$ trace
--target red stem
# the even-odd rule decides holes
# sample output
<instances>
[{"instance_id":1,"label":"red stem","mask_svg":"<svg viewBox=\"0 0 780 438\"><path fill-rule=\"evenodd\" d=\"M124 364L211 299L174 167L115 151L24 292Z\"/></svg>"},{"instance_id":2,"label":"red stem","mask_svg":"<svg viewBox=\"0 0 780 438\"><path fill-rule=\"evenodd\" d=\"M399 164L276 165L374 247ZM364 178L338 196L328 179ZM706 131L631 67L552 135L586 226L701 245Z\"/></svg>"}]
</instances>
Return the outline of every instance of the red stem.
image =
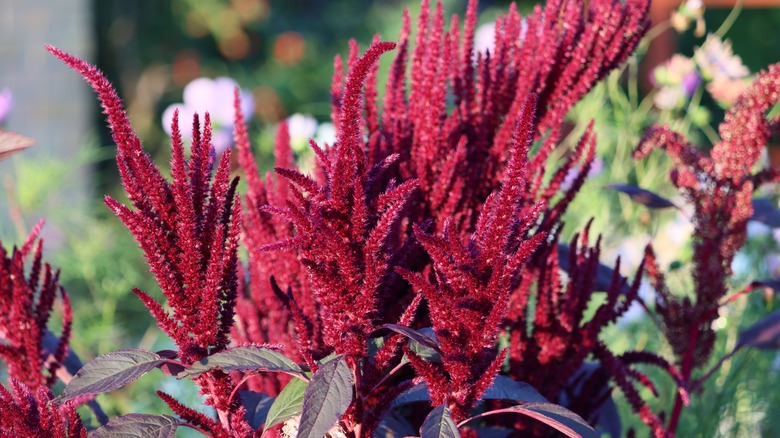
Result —
<instances>
[{"instance_id":1,"label":"red stem","mask_svg":"<svg viewBox=\"0 0 780 438\"><path fill-rule=\"evenodd\" d=\"M692 373L696 342L697 341L700 322L692 326L687 349L681 364L681 373L682 384L687 388ZM683 397L681 391L677 391L673 408L667 432L671 436L675 435L684 404Z\"/></svg>"}]
</instances>

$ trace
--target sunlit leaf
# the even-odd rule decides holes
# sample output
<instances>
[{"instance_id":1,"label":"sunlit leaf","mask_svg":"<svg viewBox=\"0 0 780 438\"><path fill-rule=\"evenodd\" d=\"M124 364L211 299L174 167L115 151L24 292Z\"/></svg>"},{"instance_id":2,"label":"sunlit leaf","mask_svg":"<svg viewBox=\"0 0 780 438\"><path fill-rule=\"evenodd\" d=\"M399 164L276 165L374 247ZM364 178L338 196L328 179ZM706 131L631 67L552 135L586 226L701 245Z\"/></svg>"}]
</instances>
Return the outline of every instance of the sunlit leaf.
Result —
<instances>
[{"instance_id":1,"label":"sunlit leaf","mask_svg":"<svg viewBox=\"0 0 780 438\"><path fill-rule=\"evenodd\" d=\"M460 434L456 425L452 418L448 408L444 405L440 405L433 409L425 419L420 429L421 438L460 438Z\"/></svg>"},{"instance_id":2,"label":"sunlit leaf","mask_svg":"<svg viewBox=\"0 0 780 438\"><path fill-rule=\"evenodd\" d=\"M118 389L132 382L153 369L169 360L153 352L141 349L126 349L99 356L85 364L76 374L57 399L63 402L86 394L98 394Z\"/></svg>"},{"instance_id":3,"label":"sunlit leaf","mask_svg":"<svg viewBox=\"0 0 780 438\"><path fill-rule=\"evenodd\" d=\"M276 425L301 414L305 390L308 383L300 379L294 378L289 382L272 403L267 414L264 429L265 431Z\"/></svg>"},{"instance_id":4,"label":"sunlit leaf","mask_svg":"<svg viewBox=\"0 0 780 438\"><path fill-rule=\"evenodd\" d=\"M34 145L35 141L27 137L11 132L0 130L0 162L14 154Z\"/></svg>"},{"instance_id":5,"label":"sunlit leaf","mask_svg":"<svg viewBox=\"0 0 780 438\"><path fill-rule=\"evenodd\" d=\"M111 419L106 425L96 430L89 433L89 438L115 438L119 437L124 438L172 438L176 436L176 430L179 425L183 424L180 420L167 415L129 414Z\"/></svg>"},{"instance_id":6,"label":"sunlit leaf","mask_svg":"<svg viewBox=\"0 0 780 438\"><path fill-rule=\"evenodd\" d=\"M208 356L201 359L179 374L180 378L189 376L194 377L214 369L219 369L226 373L237 371L249 372L254 371L269 371L282 372L303 375L303 372L299 366L280 352L267 348L252 346L237 347Z\"/></svg>"},{"instance_id":7,"label":"sunlit leaf","mask_svg":"<svg viewBox=\"0 0 780 438\"><path fill-rule=\"evenodd\" d=\"M321 438L341 417L345 413L353 399L354 376L344 356L339 357L324 364L313 376L305 391L301 418L298 433L298 438Z\"/></svg>"}]
</instances>

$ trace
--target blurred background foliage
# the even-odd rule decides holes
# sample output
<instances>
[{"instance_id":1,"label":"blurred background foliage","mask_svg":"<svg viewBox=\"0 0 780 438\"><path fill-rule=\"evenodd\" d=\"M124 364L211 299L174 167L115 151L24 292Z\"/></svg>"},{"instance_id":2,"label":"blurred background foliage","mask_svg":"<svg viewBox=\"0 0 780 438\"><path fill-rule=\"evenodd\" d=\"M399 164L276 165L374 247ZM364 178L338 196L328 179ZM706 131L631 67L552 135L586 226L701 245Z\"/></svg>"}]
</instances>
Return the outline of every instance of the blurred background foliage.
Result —
<instances>
[{"instance_id":1,"label":"blurred background foliage","mask_svg":"<svg viewBox=\"0 0 780 438\"><path fill-rule=\"evenodd\" d=\"M335 54L346 56L349 38L355 38L364 49L377 32L387 40L397 39L402 9L407 6L414 18L419 10L419 0L270 1L266 0L93 0L95 62L116 85L127 106L133 124L148 151L164 166L169 158L168 139L161 123L162 112L172 103L181 102L184 87L195 78L229 76L254 95L255 107L249 130L263 170L272 168L272 143L276 124L294 114L310 115L316 122L306 130L306 136L317 136L330 116L329 92ZM4 194L11 208L2 214L0 234L4 242L20 242L33 223L34 213L46 216L45 236L49 262L61 268L63 281L75 305L73 349L85 360L121 348L170 348L169 343L131 291L134 286L157 296L161 295L131 236L100 202L105 192L124 200L113 158L113 146L102 116L95 104L95 135L82 154L68 161L29 159L22 154L12 159L13 178L3 174ZM595 217L594 231L605 233L603 261L610 265L621 255L625 274L633 274L645 244L652 239L677 291L690 290L683 274L691 256L688 249L690 226L685 210L650 210L603 186L614 183L639 185L680 203L666 177L670 165L660 153L638 163L629 156L645 129L657 121L676 122L676 127L704 146L710 143L705 130L716 128L724 113L705 92L696 106L707 108L709 118L693 120L692 105L677 111L655 109L648 89L641 88L640 63L646 43L636 58L589 94L571 113L571 134L564 144L574 142L592 117L595 121L601 170L591 176L569 211L567 235L579 230L590 217ZM754 351L740 353L707 383L707 398L694 397L694 406L683 415L679 436L780 436L780 418L772 414L780 409L777 355ZM745 65L753 73L780 59L780 9L743 10L727 34ZM161 380L143 379L117 393L98 397L110 415L131 412L168 412L152 391L160 388L184 401L197 399L196 389L170 378ZM779 250L768 229L756 229L739 259L735 288L752 279L779 275L766 260ZM652 322L638 311L606 332L604 339L615 350L643 347L670 354L669 347L660 343ZM749 325L774 307L774 297L758 295L737 301L719 321L723 334L718 348L726 352L742 326ZM87 165L94 169L94 190L81 206L47 196L53 187L67 185L76 168ZM509 1L480 1L480 24L489 23L508 7ZM675 383L652 370L646 371L662 382L656 406L670 408ZM689 57L704 40L690 31L679 34L679 52ZM706 9L703 16L708 28L716 29L729 15L728 9ZM633 426L645 430L624 403L619 403L626 428ZM445 12L463 14L466 0L444 0ZM517 8L525 14L536 2L522 0ZM769 188L763 195L776 196L776 188ZM382 59L385 67L393 57Z\"/></svg>"}]
</instances>

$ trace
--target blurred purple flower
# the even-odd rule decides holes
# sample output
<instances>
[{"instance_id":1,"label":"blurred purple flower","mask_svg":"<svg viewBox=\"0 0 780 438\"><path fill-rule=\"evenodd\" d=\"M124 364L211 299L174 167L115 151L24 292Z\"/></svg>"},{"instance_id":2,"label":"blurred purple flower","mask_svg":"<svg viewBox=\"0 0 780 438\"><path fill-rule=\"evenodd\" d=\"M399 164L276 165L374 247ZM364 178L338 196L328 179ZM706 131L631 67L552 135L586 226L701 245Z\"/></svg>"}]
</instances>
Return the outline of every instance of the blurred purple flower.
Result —
<instances>
[{"instance_id":1,"label":"blurred purple flower","mask_svg":"<svg viewBox=\"0 0 780 438\"><path fill-rule=\"evenodd\" d=\"M780 254L776 253L770 253L765 260L767 270L769 274L772 278L776 279L780 278Z\"/></svg>"},{"instance_id":2,"label":"blurred purple flower","mask_svg":"<svg viewBox=\"0 0 780 438\"><path fill-rule=\"evenodd\" d=\"M199 78L192 81L183 89L183 103L176 103L169 106L163 113L162 120L165 131L170 135L174 111L178 109L179 113L179 128L183 138L188 140L192 138L192 122L194 114L199 114L202 118L205 113L209 113L213 127L213 135L212 140L216 153L219 154L233 145L233 138L232 134L234 113L233 100L234 89L239 86L233 79L226 77L220 77L215 79ZM245 120L249 120L255 111L254 98L250 92L240 89L241 107Z\"/></svg>"},{"instance_id":3,"label":"blurred purple flower","mask_svg":"<svg viewBox=\"0 0 780 438\"><path fill-rule=\"evenodd\" d=\"M579 175L580 169L573 166L568 172L565 177L560 186L562 191L568 191L571 187L578 175ZM603 172L604 168L604 161L600 157L596 157L593 161L590 169L587 175L587 178L593 178L599 176Z\"/></svg>"},{"instance_id":4,"label":"blurred purple flower","mask_svg":"<svg viewBox=\"0 0 780 438\"><path fill-rule=\"evenodd\" d=\"M0 124L4 123L9 115L13 107L14 103L13 96L10 89L4 86L0 92Z\"/></svg>"},{"instance_id":5,"label":"blurred purple flower","mask_svg":"<svg viewBox=\"0 0 780 438\"><path fill-rule=\"evenodd\" d=\"M701 82L701 77L696 69L696 65L693 60L682 55L675 54L669 60L655 68L651 76L651 81L657 89L654 99L655 105L661 109L670 109L681 108L694 93Z\"/></svg>"}]
</instances>

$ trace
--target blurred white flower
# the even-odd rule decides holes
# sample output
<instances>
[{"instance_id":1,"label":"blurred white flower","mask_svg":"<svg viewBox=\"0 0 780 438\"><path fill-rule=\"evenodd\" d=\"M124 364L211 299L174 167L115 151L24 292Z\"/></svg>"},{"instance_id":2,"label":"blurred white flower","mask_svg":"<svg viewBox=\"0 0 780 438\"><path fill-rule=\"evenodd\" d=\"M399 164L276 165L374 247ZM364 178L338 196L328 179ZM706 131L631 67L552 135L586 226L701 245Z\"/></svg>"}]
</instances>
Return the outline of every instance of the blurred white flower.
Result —
<instances>
[{"instance_id":1,"label":"blurred white flower","mask_svg":"<svg viewBox=\"0 0 780 438\"><path fill-rule=\"evenodd\" d=\"M487 51L493 53L495 45L495 22L489 22L478 27L475 32L474 39L474 51L483 54Z\"/></svg>"},{"instance_id":2,"label":"blurred white flower","mask_svg":"<svg viewBox=\"0 0 780 438\"><path fill-rule=\"evenodd\" d=\"M495 22L489 22L480 26L475 30L474 39L474 50L475 56L478 52L484 55L488 50L493 56L495 47L495 35L496 27ZM528 29L527 21L523 17L521 24L519 39L520 41L524 40Z\"/></svg>"},{"instance_id":3,"label":"blurred white flower","mask_svg":"<svg viewBox=\"0 0 780 438\"><path fill-rule=\"evenodd\" d=\"M179 113L179 128L184 140L192 140L192 121L195 114L200 116L201 124L206 111L210 116L213 128L212 142L218 154L232 146L233 142L232 132L235 114L234 105L234 92L238 85L233 79L226 77L220 77L215 79L203 78L197 78L185 86L183 93L183 103L176 103L171 105L163 112L162 121L164 130L170 135L174 111L178 109ZM241 107L245 120L249 120L254 113L254 98L250 92L239 89Z\"/></svg>"},{"instance_id":4,"label":"blurred white flower","mask_svg":"<svg viewBox=\"0 0 780 438\"><path fill-rule=\"evenodd\" d=\"M336 132L335 127L331 122L320 123L314 135L314 139L320 147L324 147L326 144L331 146L335 143L336 139Z\"/></svg>"},{"instance_id":5,"label":"blurred white flower","mask_svg":"<svg viewBox=\"0 0 780 438\"><path fill-rule=\"evenodd\" d=\"M757 238L764 237L768 236L771 232L771 227L763 223L754 220L750 220L747 224L747 238Z\"/></svg>"},{"instance_id":6,"label":"blurred white flower","mask_svg":"<svg viewBox=\"0 0 780 438\"><path fill-rule=\"evenodd\" d=\"M306 114L295 113L287 119L288 127L292 148L295 152L300 153L308 148L308 143L309 139L314 137L317 131L318 123L316 119L310 115Z\"/></svg>"},{"instance_id":7,"label":"blurred white flower","mask_svg":"<svg viewBox=\"0 0 780 438\"><path fill-rule=\"evenodd\" d=\"M286 438L297 438L301 417L300 415L285 421L282 427L282 435ZM336 424L325 434L324 438L348 438L340 426Z\"/></svg>"}]
</instances>

